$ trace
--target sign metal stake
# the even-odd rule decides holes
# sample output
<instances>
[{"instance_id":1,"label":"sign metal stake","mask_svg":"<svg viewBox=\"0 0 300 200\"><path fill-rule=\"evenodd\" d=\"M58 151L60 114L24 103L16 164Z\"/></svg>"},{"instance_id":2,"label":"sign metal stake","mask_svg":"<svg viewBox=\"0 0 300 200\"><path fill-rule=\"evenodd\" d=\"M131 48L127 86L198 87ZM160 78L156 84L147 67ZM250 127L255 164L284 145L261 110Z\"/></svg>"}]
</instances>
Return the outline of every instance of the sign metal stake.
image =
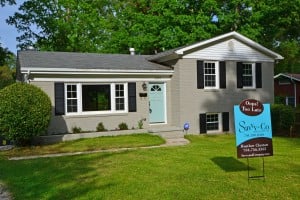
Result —
<instances>
[{"instance_id":1,"label":"sign metal stake","mask_svg":"<svg viewBox=\"0 0 300 200\"><path fill-rule=\"evenodd\" d=\"M250 176L250 169L249 158L247 158L247 162L248 168L247 166L248 172L248 183L249 181L250 180L263 178L264 182L265 180L265 170L264 157L262 157L262 175Z\"/></svg>"}]
</instances>

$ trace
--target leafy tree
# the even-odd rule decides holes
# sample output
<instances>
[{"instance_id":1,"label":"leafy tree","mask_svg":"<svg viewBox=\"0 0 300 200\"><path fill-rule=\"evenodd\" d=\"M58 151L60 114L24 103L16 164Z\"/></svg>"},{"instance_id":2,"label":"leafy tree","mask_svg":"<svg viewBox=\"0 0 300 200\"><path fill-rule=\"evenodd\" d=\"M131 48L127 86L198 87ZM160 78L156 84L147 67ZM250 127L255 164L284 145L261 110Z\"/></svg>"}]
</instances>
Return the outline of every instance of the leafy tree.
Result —
<instances>
[{"instance_id":1,"label":"leafy tree","mask_svg":"<svg viewBox=\"0 0 300 200\"><path fill-rule=\"evenodd\" d=\"M39 49L44 50L67 51L96 52L102 49L102 42L106 40L109 36L109 32L105 32L107 26L109 26L109 20L114 16L114 11L110 7L111 1L107 0L99 1L85 0L66 0L62 1L52 0L42 0L38 1L32 0L28 0L21 5L19 9L22 13L15 13L15 15L7 20L8 23L15 25L18 30L25 33L16 39L21 42L19 46L23 49L32 46Z\"/></svg>"},{"instance_id":2,"label":"leafy tree","mask_svg":"<svg viewBox=\"0 0 300 200\"><path fill-rule=\"evenodd\" d=\"M28 145L32 137L37 136L44 133L47 129L50 120L51 114L51 102L48 96L39 88L35 86L30 84L20 83L15 83L0 90L0 135L4 136L7 140L12 140L18 145ZM31 98L34 96L36 98Z\"/></svg>"},{"instance_id":3,"label":"leafy tree","mask_svg":"<svg viewBox=\"0 0 300 200\"><path fill-rule=\"evenodd\" d=\"M0 90L5 87L14 83L15 81L15 71L13 68L13 70L7 66L3 66L1 67L0 65Z\"/></svg>"},{"instance_id":4,"label":"leafy tree","mask_svg":"<svg viewBox=\"0 0 300 200\"><path fill-rule=\"evenodd\" d=\"M10 51L6 48L1 47L1 42L0 45L0 66L8 65L9 66L13 68L15 66L14 61L15 63L15 55Z\"/></svg>"},{"instance_id":5,"label":"leafy tree","mask_svg":"<svg viewBox=\"0 0 300 200\"><path fill-rule=\"evenodd\" d=\"M14 54L7 49L8 48L2 48L0 45L0 89L1 89L15 82L16 75L15 64L16 59Z\"/></svg>"},{"instance_id":6,"label":"leafy tree","mask_svg":"<svg viewBox=\"0 0 300 200\"><path fill-rule=\"evenodd\" d=\"M7 20L9 24L16 26L18 30L25 33L18 38L21 48L33 46L41 50L93 52L120 53L128 53L128 47L135 47L140 54L150 54L189 44L231 31L235 30L273 50L286 56L286 61L279 65L277 69L282 70L300 71L299 67L300 13L300 0L296 0L292 3L287 1L268 0L161 0L63 0L59 1L55 0L27 0L20 7L20 12L16 13ZM287 54L286 47L293 54ZM37 31L31 27L38 27Z\"/></svg>"},{"instance_id":7,"label":"leafy tree","mask_svg":"<svg viewBox=\"0 0 300 200\"><path fill-rule=\"evenodd\" d=\"M0 6L3 6L1 7L5 6L6 2L7 3L10 5L16 4L16 1L14 0L0 0Z\"/></svg>"}]
</instances>

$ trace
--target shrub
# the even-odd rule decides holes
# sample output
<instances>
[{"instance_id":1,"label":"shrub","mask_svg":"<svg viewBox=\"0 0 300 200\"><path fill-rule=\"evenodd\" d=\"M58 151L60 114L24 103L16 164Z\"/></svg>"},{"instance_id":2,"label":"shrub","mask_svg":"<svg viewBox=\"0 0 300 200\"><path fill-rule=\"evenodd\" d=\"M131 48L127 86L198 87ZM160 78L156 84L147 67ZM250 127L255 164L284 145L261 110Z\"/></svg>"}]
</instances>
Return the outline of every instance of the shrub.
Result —
<instances>
[{"instance_id":1,"label":"shrub","mask_svg":"<svg viewBox=\"0 0 300 200\"><path fill-rule=\"evenodd\" d=\"M283 96L275 96L274 100L275 104L284 104L285 106L285 97Z\"/></svg>"},{"instance_id":2,"label":"shrub","mask_svg":"<svg viewBox=\"0 0 300 200\"><path fill-rule=\"evenodd\" d=\"M274 133L278 133L281 131L289 131L291 126L294 124L295 120L295 113L292 107L280 104L275 104L271 105L271 110L272 128Z\"/></svg>"},{"instance_id":3,"label":"shrub","mask_svg":"<svg viewBox=\"0 0 300 200\"><path fill-rule=\"evenodd\" d=\"M81 128L76 126L75 126L73 127L72 128L72 133L76 134L77 133L82 133L83 132Z\"/></svg>"},{"instance_id":4,"label":"shrub","mask_svg":"<svg viewBox=\"0 0 300 200\"><path fill-rule=\"evenodd\" d=\"M28 145L33 136L37 136L46 132L51 116L51 102L48 96L39 88L33 85L22 83L16 83L6 87L0 91L0 132L6 139L14 141L16 145L22 145L20 146Z\"/></svg>"},{"instance_id":5,"label":"shrub","mask_svg":"<svg viewBox=\"0 0 300 200\"><path fill-rule=\"evenodd\" d=\"M123 122L118 125L118 126L120 130L128 130L128 127L126 123Z\"/></svg>"},{"instance_id":6,"label":"shrub","mask_svg":"<svg viewBox=\"0 0 300 200\"><path fill-rule=\"evenodd\" d=\"M106 130L102 122L99 122L96 128L97 132L100 132L107 131L107 128Z\"/></svg>"},{"instance_id":7,"label":"shrub","mask_svg":"<svg viewBox=\"0 0 300 200\"><path fill-rule=\"evenodd\" d=\"M138 127L139 129L143 129L143 121L146 121L146 118L142 118L144 119L140 119L138 122Z\"/></svg>"}]
</instances>

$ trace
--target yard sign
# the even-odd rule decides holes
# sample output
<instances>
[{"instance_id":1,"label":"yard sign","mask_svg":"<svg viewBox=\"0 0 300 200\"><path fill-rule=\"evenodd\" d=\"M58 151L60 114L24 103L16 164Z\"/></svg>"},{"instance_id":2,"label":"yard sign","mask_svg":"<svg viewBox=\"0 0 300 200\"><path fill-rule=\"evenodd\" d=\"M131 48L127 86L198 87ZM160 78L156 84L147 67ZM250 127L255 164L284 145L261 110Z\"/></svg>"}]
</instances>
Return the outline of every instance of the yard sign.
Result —
<instances>
[{"instance_id":1,"label":"yard sign","mask_svg":"<svg viewBox=\"0 0 300 200\"><path fill-rule=\"evenodd\" d=\"M239 158L261 157L268 156L273 156L272 137L272 133L270 111L270 104L264 104L254 99L246 99L240 103L240 105L234 105L235 127L236 138L237 156Z\"/></svg>"}]
</instances>

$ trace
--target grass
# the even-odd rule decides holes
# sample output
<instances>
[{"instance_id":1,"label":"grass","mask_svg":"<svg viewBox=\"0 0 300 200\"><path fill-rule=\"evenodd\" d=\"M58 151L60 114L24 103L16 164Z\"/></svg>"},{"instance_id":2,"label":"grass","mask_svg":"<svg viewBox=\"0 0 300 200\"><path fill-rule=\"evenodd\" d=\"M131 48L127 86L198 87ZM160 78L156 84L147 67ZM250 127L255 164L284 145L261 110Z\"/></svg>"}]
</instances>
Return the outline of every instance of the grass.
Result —
<instances>
[{"instance_id":1,"label":"grass","mask_svg":"<svg viewBox=\"0 0 300 200\"><path fill-rule=\"evenodd\" d=\"M44 158L32 160L14 161L8 161L0 154L0 180L7 184L15 199L127 199L229 199L299 199L300 175L300 138L273 138L274 156L265 158L265 164L266 176L265 181L261 179L247 181L247 159L236 159L235 139L233 135L222 135L220 136L187 136L191 143L185 146L150 149L143 149L113 153L102 153L54 158ZM261 174L260 164L261 158L254 158L249 160L251 165L251 174Z\"/></svg>"},{"instance_id":2,"label":"grass","mask_svg":"<svg viewBox=\"0 0 300 200\"><path fill-rule=\"evenodd\" d=\"M118 148L134 147L149 146L159 145L165 143L165 142L161 137L153 135L145 134L134 134L115 137L117 136L96 137L98 138L82 139L76 140L63 142L51 145L44 145L40 146L24 147L14 148L13 150L7 151L2 153L3 156L10 157L19 156L38 155L73 152L91 151Z\"/></svg>"}]
</instances>

